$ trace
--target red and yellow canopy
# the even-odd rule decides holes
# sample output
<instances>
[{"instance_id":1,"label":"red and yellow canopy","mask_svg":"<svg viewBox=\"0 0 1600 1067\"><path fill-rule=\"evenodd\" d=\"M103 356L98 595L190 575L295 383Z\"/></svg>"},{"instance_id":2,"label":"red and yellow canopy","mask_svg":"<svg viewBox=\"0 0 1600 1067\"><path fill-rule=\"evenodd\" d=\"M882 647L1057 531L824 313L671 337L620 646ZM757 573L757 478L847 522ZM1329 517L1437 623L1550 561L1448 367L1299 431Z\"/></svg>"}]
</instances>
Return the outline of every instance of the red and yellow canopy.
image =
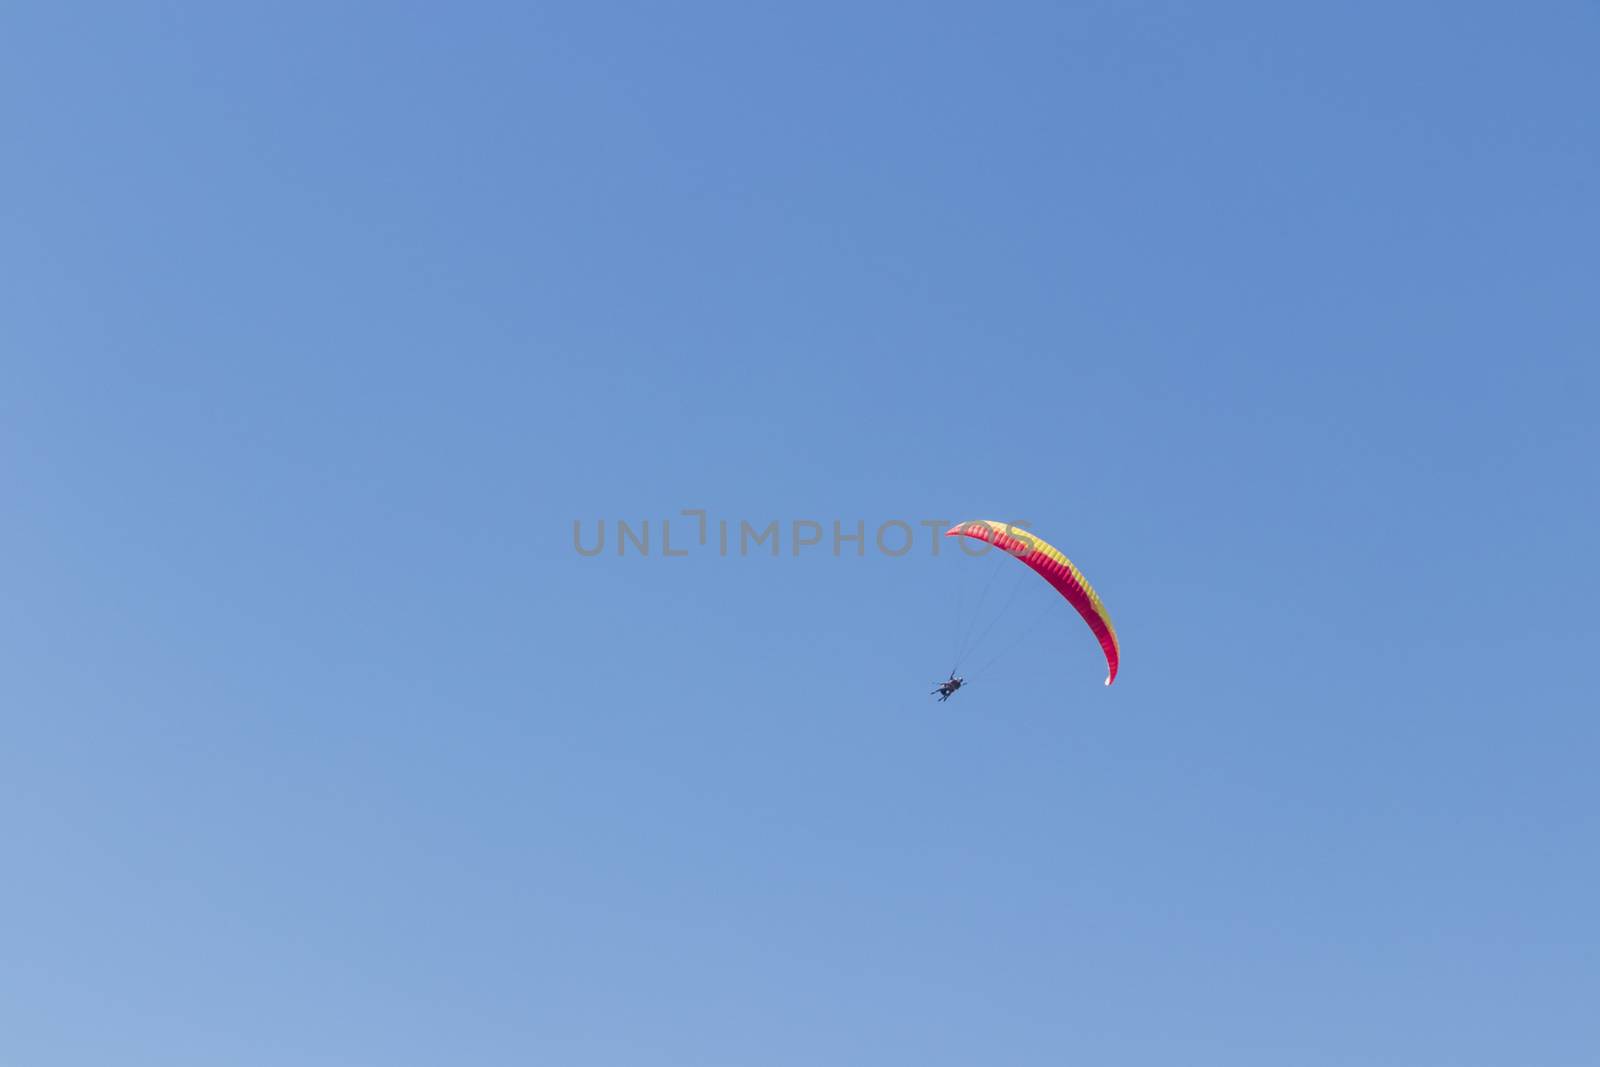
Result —
<instances>
[{"instance_id":1,"label":"red and yellow canopy","mask_svg":"<svg viewBox=\"0 0 1600 1067\"><path fill-rule=\"evenodd\" d=\"M971 520L952 527L945 536L968 536L987 543L1006 551L1037 572L1070 602L1094 633L1104 652L1108 666L1107 687L1114 682L1119 666L1119 644L1110 616L1099 596L1080 571L1059 550L1031 533L1008 524L985 520Z\"/></svg>"}]
</instances>

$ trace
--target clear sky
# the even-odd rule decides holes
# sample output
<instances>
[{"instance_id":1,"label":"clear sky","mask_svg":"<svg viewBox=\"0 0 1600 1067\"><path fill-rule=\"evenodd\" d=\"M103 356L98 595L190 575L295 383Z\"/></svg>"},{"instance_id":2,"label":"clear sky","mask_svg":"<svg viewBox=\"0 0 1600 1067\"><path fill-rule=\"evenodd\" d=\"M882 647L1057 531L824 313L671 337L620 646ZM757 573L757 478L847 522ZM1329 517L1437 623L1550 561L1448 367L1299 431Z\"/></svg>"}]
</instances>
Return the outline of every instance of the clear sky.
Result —
<instances>
[{"instance_id":1,"label":"clear sky","mask_svg":"<svg viewBox=\"0 0 1600 1067\"><path fill-rule=\"evenodd\" d=\"M31 1067L517 1064L729 1067L1594 1065L1600 1046L1600 732L1596 681L1600 428L1600 13L1591 3L1054 3L1015 4L23 3L0 13L0 843L0 1062ZM1010 560L913 553L763 555L579 556L572 522L660 521L690 507L733 522L1028 519L1098 585L1122 635L1123 674L1110 690L1089 631ZM941 706L927 692L951 665L959 607L998 618L964 691Z\"/></svg>"}]
</instances>

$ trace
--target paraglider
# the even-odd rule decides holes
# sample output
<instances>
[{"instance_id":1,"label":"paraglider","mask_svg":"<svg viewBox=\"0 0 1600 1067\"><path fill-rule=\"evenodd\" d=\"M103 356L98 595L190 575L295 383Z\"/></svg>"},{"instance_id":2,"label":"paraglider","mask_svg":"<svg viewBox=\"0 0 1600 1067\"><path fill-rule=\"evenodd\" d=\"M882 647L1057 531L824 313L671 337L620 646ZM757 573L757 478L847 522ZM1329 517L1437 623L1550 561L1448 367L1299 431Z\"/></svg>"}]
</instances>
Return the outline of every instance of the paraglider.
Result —
<instances>
[{"instance_id":1,"label":"paraglider","mask_svg":"<svg viewBox=\"0 0 1600 1067\"><path fill-rule=\"evenodd\" d=\"M939 702L944 702L965 684L964 679L956 677L953 671L950 676L945 682L938 683L936 689L931 692L939 695Z\"/></svg>"},{"instance_id":2,"label":"paraglider","mask_svg":"<svg viewBox=\"0 0 1600 1067\"><path fill-rule=\"evenodd\" d=\"M1118 674L1120 655L1118 639L1109 614L1099 596L1081 572L1056 548L1034 535L1008 524L986 520L971 520L957 525L946 532L946 536L964 536L986 542L1005 551L1040 575L1074 607L1096 637L1104 653L1108 668L1105 685L1110 686ZM949 698L946 692L940 700Z\"/></svg>"}]
</instances>

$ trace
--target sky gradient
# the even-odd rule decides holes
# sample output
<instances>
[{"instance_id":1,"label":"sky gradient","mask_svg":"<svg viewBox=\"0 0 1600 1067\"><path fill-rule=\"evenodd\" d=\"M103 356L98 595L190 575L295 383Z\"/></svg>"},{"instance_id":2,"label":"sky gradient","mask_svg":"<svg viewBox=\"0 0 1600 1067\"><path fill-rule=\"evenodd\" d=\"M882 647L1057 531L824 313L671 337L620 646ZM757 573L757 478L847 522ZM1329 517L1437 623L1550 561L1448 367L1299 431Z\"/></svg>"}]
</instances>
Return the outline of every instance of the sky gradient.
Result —
<instances>
[{"instance_id":1,"label":"sky gradient","mask_svg":"<svg viewBox=\"0 0 1600 1067\"><path fill-rule=\"evenodd\" d=\"M946 1065L1584 1067L1600 1048L1600 747L1595 678L1600 368L1600 13L1590 4L814 4L19 3L0 14L0 651L1 1062L31 1067L501 1064L942 1067ZM1117 623L1123 665L1115 687L1083 622L1019 565L944 552L790 551L789 523L1025 519L1087 574ZM683 509L786 530L780 555L579 555L573 524L684 522ZM935 704L965 608L976 649L970 688Z\"/></svg>"}]
</instances>

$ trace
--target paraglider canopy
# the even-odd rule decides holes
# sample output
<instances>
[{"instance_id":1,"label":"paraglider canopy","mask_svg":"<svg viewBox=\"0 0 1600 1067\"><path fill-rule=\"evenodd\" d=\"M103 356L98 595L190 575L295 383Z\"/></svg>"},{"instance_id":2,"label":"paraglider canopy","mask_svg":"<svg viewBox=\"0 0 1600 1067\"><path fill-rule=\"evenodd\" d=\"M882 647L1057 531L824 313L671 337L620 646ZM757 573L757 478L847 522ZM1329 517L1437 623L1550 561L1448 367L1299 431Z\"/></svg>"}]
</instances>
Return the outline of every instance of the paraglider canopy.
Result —
<instances>
[{"instance_id":1,"label":"paraglider canopy","mask_svg":"<svg viewBox=\"0 0 1600 1067\"><path fill-rule=\"evenodd\" d=\"M956 525L946 532L946 536L965 536L986 542L1007 552L1042 576L1076 609L1099 641L1108 664L1107 686L1112 684L1118 672L1120 656L1118 640L1108 612L1098 595L1080 571L1056 548L1034 535L1011 525L987 520L971 520Z\"/></svg>"}]
</instances>

